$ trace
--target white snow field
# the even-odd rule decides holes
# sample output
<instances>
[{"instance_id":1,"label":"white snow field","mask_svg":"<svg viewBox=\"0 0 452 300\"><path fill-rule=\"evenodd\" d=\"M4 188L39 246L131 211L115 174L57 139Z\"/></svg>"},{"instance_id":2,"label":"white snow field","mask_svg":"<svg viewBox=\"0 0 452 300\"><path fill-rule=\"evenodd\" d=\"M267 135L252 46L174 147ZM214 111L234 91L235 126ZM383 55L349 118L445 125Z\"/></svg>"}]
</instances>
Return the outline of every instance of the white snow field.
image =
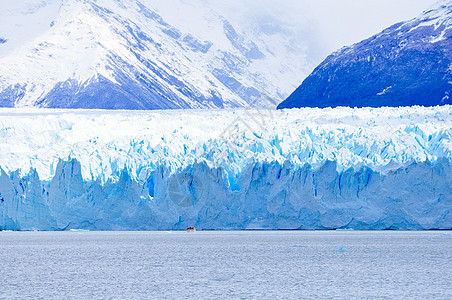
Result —
<instances>
[{"instance_id":1,"label":"white snow field","mask_svg":"<svg viewBox=\"0 0 452 300\"><path fill-rule=\"evenodd\" d=\"M175 0L171 2L150 0L29 0L4 3L0 6L0 106L30 107L133 109L196 108L229 108L246 106L246 102L263 92L281 101L291 93L303 78L307 76L326 53L318 54L319 37L312 25L304 18L290 19L273 10L274 4L259 12L249 12L247 19L238 13L231 13L218 1L209 2L198 0L189 1ZM249 4L238 2L235 8L245 12Z\"/></svg>"},{"instance_id":2,"label":"white snow field","mask_svg":"<svg viewBox=\"0 0 452 300\"><path fill-rule=\"evenodd\" d=\"M0 109L0 229L65 229L76 228L99 229L173 229L196 225L200 229L268 228L317 229L344 228L369 229L413 229L452 228L452 106L399 108L258 110L118 111L27 109Z\"/></svg>"}]
</instances>

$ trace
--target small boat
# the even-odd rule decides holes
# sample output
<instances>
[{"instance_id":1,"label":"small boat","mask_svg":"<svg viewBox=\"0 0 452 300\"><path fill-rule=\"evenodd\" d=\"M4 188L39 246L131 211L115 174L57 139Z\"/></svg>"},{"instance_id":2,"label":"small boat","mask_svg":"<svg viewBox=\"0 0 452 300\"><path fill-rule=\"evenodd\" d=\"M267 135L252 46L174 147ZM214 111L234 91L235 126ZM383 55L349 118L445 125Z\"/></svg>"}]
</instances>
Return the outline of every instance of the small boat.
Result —
<instances>
[{"instance_id":1,"label":"small boat","mask_svg":"<svg viewBox=\"0 0 452 300\"><path fill-rule=\"evenodd\" d=\"M195 227L188 227L187 230L189 232L195 232L196 231Z\"/></svg>"}]
</instances>

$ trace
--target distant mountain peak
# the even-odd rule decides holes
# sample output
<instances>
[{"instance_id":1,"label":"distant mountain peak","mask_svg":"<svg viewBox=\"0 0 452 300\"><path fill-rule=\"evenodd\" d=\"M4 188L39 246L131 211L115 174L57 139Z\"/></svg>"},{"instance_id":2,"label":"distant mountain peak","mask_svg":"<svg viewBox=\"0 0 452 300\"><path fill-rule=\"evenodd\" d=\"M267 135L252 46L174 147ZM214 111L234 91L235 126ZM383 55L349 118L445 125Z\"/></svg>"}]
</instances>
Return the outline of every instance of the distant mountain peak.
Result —
<instances>
[{"instance_id":1,"label":"distant mountain peak","mask_svg":"<svg viewBox=\"0 0 452 300\"><path fill-rule=\"evenodd\" d=\"M306 107L326 107L349 106L353 107L408 106L416 105L429 106L452 104L452 0L438 2L430 9L410 21L398 23L363 41L348 47L343 48L327 57L303 82L295 92L279 105L279 108Z\"/></svg>"},{"instance_id":2,"label":"distant mountain peak","mask_svg":"<svg viewBox=\"0 0 452 300\"><path fill-rule=\"evenodd\" d=\"M309 49L302 51L288 47L290 32L281 30L271 35L248 28L240 28L226 17L202 1L176 1L173 14L180 14L179 8L184 8L184 14L194 16L184 23L170 13L168 22L160 10L168 11L165 2L142 0L45 0L30 2L8 12L17 20L33 20L33 24L42 24L35 30L30 21L26 24L32 33L11 31L7 33L0 25L0 106L30 106L51 107L141 109L242 107L262 94L266 94L278 101L283 99L296 84L295 77L306 76L313 65L313 61L305 54Z\"/></svg>"}]
</instances>

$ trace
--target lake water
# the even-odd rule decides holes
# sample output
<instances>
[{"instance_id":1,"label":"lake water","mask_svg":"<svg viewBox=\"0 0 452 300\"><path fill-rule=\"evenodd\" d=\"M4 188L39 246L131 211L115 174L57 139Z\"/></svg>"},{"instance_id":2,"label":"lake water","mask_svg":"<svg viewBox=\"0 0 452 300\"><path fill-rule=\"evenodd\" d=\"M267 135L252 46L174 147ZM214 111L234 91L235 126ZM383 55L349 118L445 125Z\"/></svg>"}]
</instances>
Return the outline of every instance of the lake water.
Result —
<instances>
[{"instance_id":1,"label":"lake water","mask_svg":"<svg viewBox=\"0 0 452 300\"><path fill-rule=\"evenodd\" d=\"M299 231L252 231L238 232L0 232L0 268L1 272L0 299L7 299L208 299L452 299L452 232L374 232L340 231L313 232Z\"/></svg>"}]
</instances>

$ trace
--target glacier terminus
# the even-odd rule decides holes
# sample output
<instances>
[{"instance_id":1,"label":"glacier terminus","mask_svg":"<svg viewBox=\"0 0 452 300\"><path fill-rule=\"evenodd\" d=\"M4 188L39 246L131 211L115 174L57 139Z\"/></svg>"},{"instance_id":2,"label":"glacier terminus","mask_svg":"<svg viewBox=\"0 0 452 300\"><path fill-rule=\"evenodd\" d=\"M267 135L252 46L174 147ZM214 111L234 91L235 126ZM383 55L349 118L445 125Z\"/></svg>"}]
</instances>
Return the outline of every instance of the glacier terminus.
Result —
<instances>
[{"instance_id":1,"label":"glacier terminus","mask_svg":"<svg viewBox=\"0 0 452 300\"><path fill-rule=\"evenodd\" d=\"M101 230L155 230L184 229L190 226L203 229L452 229L452 106L446 105L441 107L300 109L284 110L203 110L137 111L10 109L0 108L0 230L59 230L78 229Z\"/></svg>"}]
</instances>

